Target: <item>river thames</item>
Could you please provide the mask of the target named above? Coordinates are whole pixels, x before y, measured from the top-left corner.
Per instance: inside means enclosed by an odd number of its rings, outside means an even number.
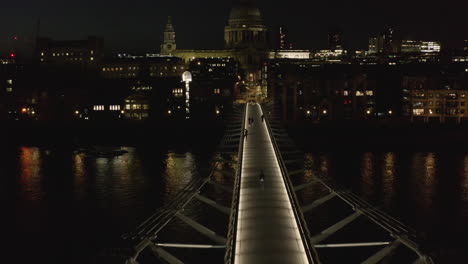
[[[114,146],[129,153],[114,157],[104,157],[76,151],[70,148],[54,148],[31,146],[12,146],[3,150],[0,166],[2,200],[6,201],[3,217],[6,221],[4,241],[8,243],[7,250],[16,263],[28,263],[32,261],[44,263],[97,263],[97,258],[104,248],[112,247],[122,234],[130,230],[160,207],[169,202],[192,177],[198,177],[201,170],[208,168],[213,151],[202,147],[168,147],[157,145],[140,146]],[[332,152],[312,152],[305,154],[313,163],[313,170],[348,188],[415,229],[427,248],[439,263],[466,263],[467,258],[468,216],[468,153],[461,151],[454,152],[446,151],[428,152],[406,151],[350,152],[336,151]],[[204,208],[192,207],[192,213],[202,218],[212,217]],[[179,231],[188,229],[181,226]]]

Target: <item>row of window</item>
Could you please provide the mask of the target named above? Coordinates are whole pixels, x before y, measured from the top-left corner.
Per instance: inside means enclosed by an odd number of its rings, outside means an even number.
[[[417,116],[428,115],[438,114],[438,115],[442,114],[449,115],[454,115],[465,114],[465,110],[453,109],[446,109],[444,114],[443,109],[438,108],[436,109],[432,109],[416,108],[418,109],[413,109],[413,115]]]
[[[122,67],[104,67],[103,69],[102,67],[102,71],[112,71],[110,72],[117,71],[122,71],[125,69]],[[129,72],[130,71],[134,71],[139,69],[139,67],[128,67]]]
[[[160,67],[152,66],[154,67],[150,67],[150,70],[155,71],[162,70],[164,67],[164,70],[168,70],[169,68],[168,66]],[[178,68],[177,66],[173,66],[172,68],[173,70],[177,70]],[[182,66],[181,65],[180,70],[184,70],[184,67]]]
[[[181,88],[177,88],[173,89],[173,92],[172,92],[174,96],[183,96],[184,90]]]
[[[105,111],[105,106],[103,105],[94,105],[93,108],[94,111]],[[109,108],[110,111],[120,111],[121,107],[120,105],[110,105]]]
[[[52,55],[53,57],[68,56],[83,56],[83,52],[79,52],[78,54],[78,51],[75,55],[75,52],[65,52],[57,53],[53,52]],[[90,52],[91,55],[94,55],[94,51],[92,49]],[[41,52],[41,56],[45,56],[45,53],[43,52]]]
[[[462,98],[466,98],[466,94],[464,93],[460,94],[454,93],[434,93],[436,94],[428,93],[415,93],[414,96],[416,98],[422,99],[427,98],[431,98],[435,97],[437,98],[444,97],[448,99],[457,99],[458,97]]]
[[[355,94],[357,96],[362,96],[366,95],[369,96],[373,96],[374,94],[375,93],[371,90],[369,90],[364,92],[362,91],[356,91]],[[343,95],[346,96],[350,96],[350,91],[345,91],[347,90],[343,91]]]
[[[126,110],[147,110],[149,109],[149,105],[147,104],[126,104],[125,107]]]
[[[429,106],[433,106],[433,105],[439,106],[443,104],[442,103],[441,101],[436,101],[434,105],[434,101],[424,102],[419,102],[419,101],[413,103],[413,107],[425,107],[426,105]],[[463,101],[457,102],[459,101],[449,101],[444,104],[448,107],[456,107],[460,106],[464,107],[465,106],[465,102]]]

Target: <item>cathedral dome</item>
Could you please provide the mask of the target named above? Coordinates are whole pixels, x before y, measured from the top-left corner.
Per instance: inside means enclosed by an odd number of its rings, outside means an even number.
[[[236,0],[230,13],[229,20],[229,25],[262,25],[263,22],[260,11],[256,6],[253,0]]]

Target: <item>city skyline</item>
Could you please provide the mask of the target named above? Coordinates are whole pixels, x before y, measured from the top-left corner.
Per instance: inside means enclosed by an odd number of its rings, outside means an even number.
[[[102,36],[105,40],[106,53],[111,53],[123,51],[136,52],[157,52],[162,39],[162,33],[168,16],[172,16],[177,33],[178,46],[182,48],[206,48],[219,49],[223,47],[222,33],[231,7],[231,1],[222,2],[210,0],[200,3],[184,1],[162,3],[151,1],[140,1],[136,6],[119,0],[111,3],[102,1],[97,3],[83,0],[72,8],[55,0],[46,6],[30,1],[23,1],[22,5],[12,2],[5,4],[6,15],[0,18],[4,33],[0,37],[0,49],[4,52],[12,45],[11,40],[17,35],[19,39],[19,46],[30,46],[35,38],[38,18],[40,17],[40,36],[58,39],[76,39],[91,35]],[[338,26],[343,32],[345,49],[367,49],[368,40],[370,36],[381,32],[387,25],[396,28],[396,35],[402,38],[441,40],[443,48],[462,48],[467,33],[463,26],[463,11],[467,3],[456,3],[461,8],[447,11],[455,5],[454,1],[447,1],[438,6],[425,6],[421,3],[405,3],[405,9],[401,8],[402,1],[394,2],[383,10],[368,1],[353,3],[347,2],[330,4],[309,2],[300,0],[288,1],[289,5],[285,8],[282,3],[257,0],[257,5],[261,11],[266,24],[270,30],[280,25],[287,26],[291,41],[299,48],[324,49],[327,45],[327,33],[330,28]]]

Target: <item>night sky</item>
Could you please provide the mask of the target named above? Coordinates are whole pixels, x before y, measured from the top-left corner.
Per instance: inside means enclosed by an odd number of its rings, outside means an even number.
[[[0,52],[13,48],[11,39],[16,35],[20,38],[18,46],[29,46],[34,38],[38,16],[41,18],[41,36],[59,39],[77,39],[84,38],[88,35],[104,36],[106,53],[123,52],[157,52],[162,36],[162,31],[168,15],[173,16],[179,48],[214,49],[223,47],[223,29],[227,21],[232,0],[175,0],[171,1],[149,0],[94,0],[68,1],[50,0],[46,1],[28,0],[4,0],[1,7],[2,13],[0,17]],[[329,1],[295,0],[280,1],[274,0],[257,0],[267,26],[285,25],[290,30],[290,38],[298,48],[320,49],[326,47],[328,28],[336,26],[341,27],[344,33],[345,47],[349,49],[367,49],[368,38],[370,34],[381,32],[386,25],[394,26],[399,37],[432,40],[441,40],[444,47],[453,48],[461,48],[464,40],[468,35],[468,1],[458,0],[447,0],[438,2],[413,0],[373,1],[345,1],[341,0]]]

